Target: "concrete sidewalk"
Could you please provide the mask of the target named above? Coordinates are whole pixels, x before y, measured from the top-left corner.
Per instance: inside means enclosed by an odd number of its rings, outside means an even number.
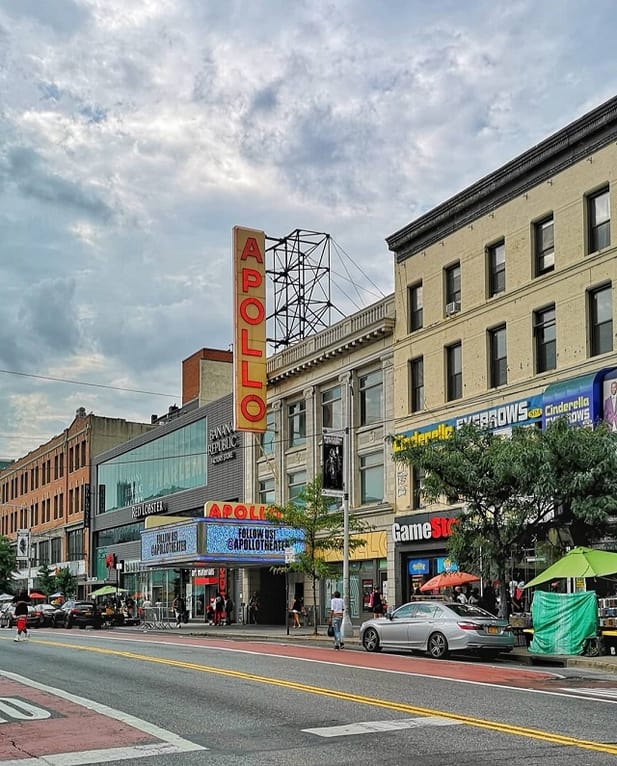
[[[166,634],[247,640],[305,643],[310,644],[317,643],[324,646],[332,646],[332,639],[326,635],[327,626],[319,625],[315,636],[314,627],[305,627],[294,629],[279,625],[274,626],[241,624],[215,626],[199,621],[193,620],[179,628],[174,627],[146,629],[142,626],[127,626],[113,629],[130,632]],[[617,655],[603,655],[595,657],[563,655],[541,655],[531,654],[526,647],[516,646],[511,653],[502,655],[504,659],[530,665],[548,667],[576,667],[601,670],[607,672],[617,673]],[[362,650],[359,640],[359,626],[354,626],[353,636],[345,639],[346,649]]]

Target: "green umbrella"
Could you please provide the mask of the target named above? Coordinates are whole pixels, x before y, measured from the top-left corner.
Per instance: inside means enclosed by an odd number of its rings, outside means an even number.
[[[524,588],[529,588],[547,581],[560,578],[592,578],[617,573],[617,552],[606,551],[582,547],[577,547],[572,549],[556,562],[526,584]]]
[[[106,585],[96,590],[91,592],[90,597],[96,597],[108,595],[113,595],[117,593],[122,593],[127,592],[126,589],[117,587],[112,585]]]

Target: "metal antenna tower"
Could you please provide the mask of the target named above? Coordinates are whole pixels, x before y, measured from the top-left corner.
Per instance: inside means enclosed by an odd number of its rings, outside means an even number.
[[[342,314],[331,302],[330,264],[331,260],[331,236],[326,233],[297,229],[282,239],[266,238],[272,245],[266,247],[266,266],[271,265],[265,272],[270,276],[273,287],[272,304],[275,310],[266,318],[275,334],[267,339],[275,352],[280,349],[329,327],[332,323],[332,310]]]

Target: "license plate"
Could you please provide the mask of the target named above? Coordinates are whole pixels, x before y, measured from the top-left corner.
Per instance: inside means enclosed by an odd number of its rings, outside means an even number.
[[[494,635],[499,634],[499,628],[496,626],[488,626],[486,629],[486,633]]]
[[[92,614],[92,612],[91,611],[87,611],[83,614],[85,614],[85,616],[91,616]]]

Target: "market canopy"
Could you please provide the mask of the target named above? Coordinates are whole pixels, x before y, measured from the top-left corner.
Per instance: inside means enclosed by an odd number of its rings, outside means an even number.
[[[452,587],[461,586],[480,579],[478,576],[460,571],[442,572],[429,580],[420,587],[420,591],[424,592]]]
[[[123,593],[127,592],[126,589],[118,587],[111,585],[106,585],[96,590],[91,592],[90,597],[96,597],[108,595],[114,595],[117,593]]]
[[[526,583],[525,588],[530,588],[548,581],[561,578],[592,578],[617,573],[617,552],[601,550],[584,547],[577,547],[572,549],[560,559],[530,581]]]

